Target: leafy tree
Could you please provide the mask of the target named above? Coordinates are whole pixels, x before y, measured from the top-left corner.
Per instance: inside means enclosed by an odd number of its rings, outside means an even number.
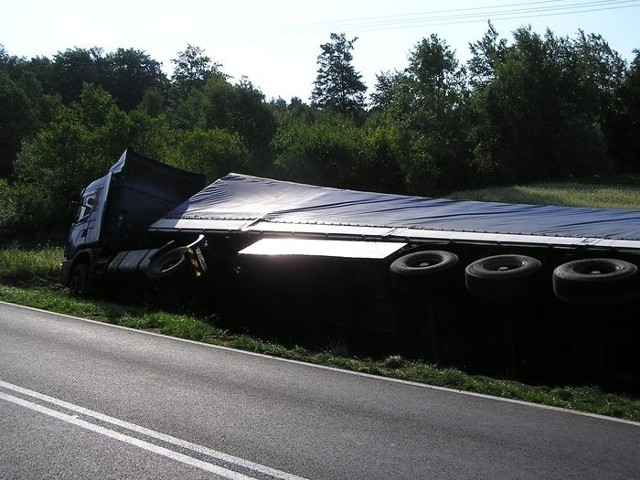
[[[376,75],[377,82],[371,95],[371,111],[382,110],[389,108],[393,105],[394,96],[398,90],[398,84],[403,80],[403,73],[395,71],[397,72],[382,72]]]
[[[114,52],[106,55],[105,59],[108,78],[101,79],[100,83],[112,95],[120,109],[128,112],[134,109],[142,100],[147,90],[162,91],[167,87],[167,80],[161,68],[161,64],[150,57],[143,51],[119,48]]]
[[[223,129],[208,129],[197,127],[195,129],[179,133],[176,147],[165,155],[169,163],[190,171],[206,174],[209,183],[218,178],[231,172],[241,173],[246,172],[248,165],[249,153],[240,136]]]
[[[217,74],[210,77],[202,88],[192,89],[183,101],[178,103],[171,113],[174,126],[183,129],[191,129],[197,127],[205,129],[223,129],[239,135],[243,142],[252,154],[252,171],[256,174],[264,172],[270,166],[269,147],[276,130],[275,119],[271,110],[264,100],[264,95],[247,80],[243,78],[236,84],[231,84],[224,75]]]
[[[10,54],[5,49],[4,45],[0,44],[0,70],[4,71],[10,78],[15,78],[21,74],[24,70],[25,60]]]
[[[430,195],[465,185],[470,175],[468,164],[470,154],[466,139],[468,134],[464,107],[466,99],[465,70],[460,67],[453,51],[435,34],[419,42],[409,56],[409,66],[401,73],[379,75],[374,97],[378,119],[392,131],[399,164],[404,172],[406,187],[410,193]]]
[[[174,69],[172,79],[181,89],[186,90],[193,87],[203,87],[207,80],[213,76],[223,75],[220,70],[221,64],[212,61],[210,57],[206,56],[203,49],[188,44],[186,49],[178,54],[178,58],[170,60],[174,65]]]
[[[475,87],[482,87],[486,85],[495,78],[495,72],[496,68],[503,60],[507,45],[507,40],[503,38],[499,38],[499,34],[489,21],[489,27],[482,39],[469,45],[472,56],[468,63],[468,67],[470,74],[470,82]]]
[[[276,129],[285,128],[294,122],[301,121],[308,123],[312,123],[316,118],[323,114],[318,109],[310,106],[297,97],[292,97],[289,103],[280,98],[271,100],[268,105],[276,123]]]
[[[640,166],[640,50],[634,50],[635,56],[619,88],[613,103],[612,114],[609,118],[608,129],[609,148],[620,169],[629,172],[640,172]]]
[[[68,49],[55,55],[51,67],[42,69],[41,73],[49,76],[43,80],[43,85],[48,88],[47,93],[55,93],[60,95],[64,103],[68,104],[79,96],[85,83],[101,85],[108,76],[108,67],[101,48],[95,47],[88,49],[78,48]]]
[[[118,109],[110,94],[99,88],[86,84],[79,99],[67,106],[61,104],[55,112],[54,118],[31,139],[24,143],[15,165],[15,172],[21,192],[38,192],[20,214],[24,222],[33,217],[41,219],[38,226],[42,231],[59,228],[65,225],[67,205],[87,183],[103,174],[129,143],[131,124],[126,114]]]
[[[357,72],[352,64],[353,57],[352,55],[353,45],[357,39],[347,40],[345,34],[339,34],[331,33],[331,42],[321,45],[322,53],[317,57],[318,69],[313,91],[311,96],[312,104],[320,108],[338,112],[345,116],[354,115],[362,111],[365,105],[364,92],[366,92],[366,86],[361,80],[361,75]]]
[[[402,194],[407,193],[405,182],[405,177],[402,167],[401,160],[408,157],[403,150],[404,136],[398,124],[392,125],[372,124],[366,126],[362,132],[361,149],[354,168],[355,173],[354,178],[350,186],[357,189],[372,191],[378,191]]]
[[[10,56],[0,44],[0,108],[3,113],[0,119],[0,177],[9,177],[12,172],[12,165],[15,160],[23,139],[31,135],[49,118],[52,99],[44,95],[41,85],[29,68],[29,64],[26,60]]]
[[[138,106],[140,110],[151,116],[158,116],[166,111],[165,106],[166,98],[159,90],[152,88],[145,91],[141,100]]]
[[[0,177],[8,177],[12,172],[12,164],[15,159],[25,132],[29,130],[30,123],[29,114],[29,100],[25,93],[9,76],[6,72],[0,70],[0,109],[3,113],[0,117]]]
[[[601,109],[603,104],[598,93],[600,87],[590,80],[599,62],[585,56],[584,38],[577,42],[564,38],[556,38],[549,30],[543,38],[526,27],[514,31],[514,45],[499,48],[500,54],[473,60],[474,65],[492,65],[490,77],[484,69],[475,80],[476,87],[472,101],[473,116],[471,138],[475,145],[474,157],[480,170],[494,182],[525,182],[567,177],[571,175],[586,175],[607,169],[604,136],[602,130]],[[495,49],[476,50],[476,55],[487,55]]]
[[[9,232],[17,221],[17,203],[15,197],[15,188],[4,179],[0,177],[0,196],[3,200],[0,203],[0,241],[1,241],[9,237]]]
[[[276,174],[288,180],[341,187],[347,187],[354,186],[356,174],[355,169],[358,162],[361,149],[361,141],[362,131],[352,123],[334,114],[324,114],[314,123],[308,123],[301,119],[281,128],[274,139],[275,161]]]
[[[248,79],[242,78],[238,84],[232,85],[218,77],[208,82],[204,90],[206,101],[203,112],[206,126],[210,128],[225,128],[240,135],[246,145],[252,153],[254,171],[262,171],[267,168],[269,146],[276,130],[275,120],[264,100],[264,96],[261,91],[254,87]]]

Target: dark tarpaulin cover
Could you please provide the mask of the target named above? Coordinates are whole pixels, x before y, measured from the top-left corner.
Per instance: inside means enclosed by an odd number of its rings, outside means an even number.
[[[220,221],[244,221],[243,225],[277,223],[293,226],[307,224],[365,227],[408,228],[412,229],[545,236],[597,238],[624,240],[640,240],[640,211],[581,208],[438,199],[328,188],[236,174],[231,174],[219,179],[177,207],[153,225],[152,229],[171,229],[170,225],[178,225],[180,220],[190,220],[191,229],[218,231]]]

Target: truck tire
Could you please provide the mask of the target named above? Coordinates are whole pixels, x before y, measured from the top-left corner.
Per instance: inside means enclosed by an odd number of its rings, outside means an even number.
[[[638,273],[638,267],[634,264],[626,261],[608,258],[593,258],[576,260],[562,264],[554,270],[552,279],[554,295],[558,298],[569,303],[590,305],[597,304],[612,304],[623,303],[633,299],[638,295],[640,277]]]
[[[431,287],[432,288],[438,285],[446,286],[447,276],[452,274],[458,262],[458,256],[452,252],[436,250],[427,250],[407,254],[395,260],[390,266],[390,279],[392,287],[399,292],[408,293],[420,293]]]
[[[471,294],[490,299],[503,299],[523,297],[535,290],[538,271],[542,265],[540,261],[532,257],[513,254],[504,254],[480,259],[468,265],[465,270],[465,282],[467,289]]]
[[[189,267],[189,262],[185,255],[187,247],[179,247],[168,251],[151,261],[147,269],[147,278],[156,281],[162,281],[177,278],[183,272],[187,271]]]
[[[69,293],[75,297],[87,297],[90,292],[90,269],[88,264],[84,263],[77,263],[73,268],[69,280]]]

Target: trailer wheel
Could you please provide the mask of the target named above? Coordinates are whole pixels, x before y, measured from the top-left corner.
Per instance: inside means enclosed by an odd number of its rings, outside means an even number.
[[[185,255],[187,247],[179,247],[168,251],[161,255],[150,263],[147,269],[147,278],[157,281],[164,280],[176,277],[180,273],[188,269],[189,263]]]
[[[72,296],[79,297],[85,297],[89,295],[90,287],[90,274],[89,265],[85,263],[77,263],[73,268],[69,280],[69,291]]]
[[[490,299],[501,299],[522,297],[534,290],[538,272],[541,267],[541,262],[535,258],[523,255],[505,254],[480,259],[468,265],[465,270],[465,282],[467,289],[471,294]]]
[[[395,260],[390,266],[390,278],[392,287],[398,291],[406,293],[419,293],[428,287],[432,287],[438,284],[442,284],[448,274],[451,274],[458,261],[458,256],[452,252],[436,250],[429,251],[420,251],[407,254]]]
[[[607,258],[596,258],[592,259],[581,259],[565,263],[557,267],[552,274],[553,290],[556,297],[569,303],[584,304],[611,304],[622,303],[633,299],[638,295],[639,285],[638,267],[634,264],[626,261]]]

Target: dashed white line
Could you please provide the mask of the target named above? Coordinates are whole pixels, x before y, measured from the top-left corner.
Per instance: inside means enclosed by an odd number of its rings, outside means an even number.
[[[128,422],[52,397],[15,385],[0,380],[0,387],[20,394],[100,421],[109,424],[188,450],[198,453],[253,472],[262,474],[278,480],[307,480],[298,476],[221,452]],[[251,480],[255,478],[234,471],[169,449],[116,431],[81,419],[74,415],[70,415],[15,396],[0,392],[1,399],[86,429],[180,462],[221,476],[233,480]]]

